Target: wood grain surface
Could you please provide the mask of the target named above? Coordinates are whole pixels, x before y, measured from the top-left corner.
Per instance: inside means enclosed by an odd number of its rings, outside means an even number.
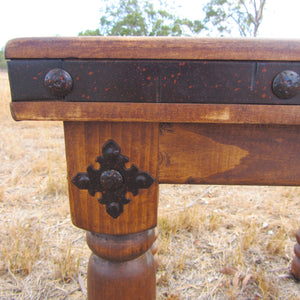
[[[98,256],[106,260],[114,262],[120,262],[125,261],[132,260],[140,256],[150,249],[158,236],[157,229],[150,229],[145,231],[127,235],[107,235],[87,232],[87,243],[90,249]]]
[[[157,236],[154,228],[140,233],[125,235],[104,235],[87,232],[87,243],[93,253],[90,258],[88,268],[88,278],[87,282],[88,296],[88,300],[100,300],[121,299],[136,300],[140,299],[147,300],[155,300],[156,291],[155,286],[156,281],[155,277],[156,271],[156,264],[151,247]]]
[[[258,105],[214,104],[193,104],[135,103],[87,103],[79,102],[75,103],[69,102],[12,102],[10,105],[13,118],[18,121],[24,120],[71,121],[93,121],[130,122],[151,122],[155,123],[159,122],[182,123],[209,123],[232,124],[275,124],[300,125],[300,106],[294,105]]]
[[[15,39],[8,42],[5,49],[5,55],[7,59],[33,58],[48,59],[59,58],[66,59],[71,58],[104,59],[196,59],[201,60],[205,59],[212,60],[267,60],[296,61],[300,61],[300,40],[253,39],[239,38],[198,38],[176,37],[67,37],[54,37],[50,38],[25,38]]]
[[[157,218],[158,184],[158,124],[136,123],[111,123],[89,122],[64,122],[69,189],[69,194],[72,220],[75,226],[97,233],[116,235],[133,233],[142,231],[156,226]],[[102,154],[102,147],[109,139],[113,139],[121,148],[122,154],[129,158],[129,162],[126,166],[128,169],[133,163],[142,171],[147,172],[156,179],[149,189],[140,189],[138,195],[134,196],[130,193],[126,196],[131,199],[129,204],[124,205],[124,211],[116,220],[107,214],[105,205],[100,204],[97,199],[101,196],[99,192],[93,197],[89,195],[87,190],[81,190],[69,181],[79,172],[86,172],[87,166],[92,165],[97,169],[100,167],[98,163],[95,163],[95,159]]]
[[[87,276],[88,280],[87,288],[88,292],[88,299],[93,300],[109,300],[113,299],[134,300],[156,300],[156,278],[155,280],[156,271],[155,262],[150,249],[148,252],[133,260],[120,263],[114,263],[105,260],[93,254],[90,258],[89,263]]]
[[[159,171],[160,183],[219,184],[271,185],[300,185],[300,126],[241,125],[208,124],[160,124],[159,149],[160,158]]]

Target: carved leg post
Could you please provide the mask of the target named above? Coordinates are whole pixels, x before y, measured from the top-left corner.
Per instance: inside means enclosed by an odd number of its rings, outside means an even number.
[[[151,249],[152,244],[156,237],[153,229],[140,233],[123,236],[117,236],[103,235],[92,233],[87,233],[87,242],[93,253],[90,258],[88,270],[88,299],[136,299],[151,300],[155,299],[155,293],[156,279],[155,281],[156,268]]]
[[[300,229],[298,229],[298,230],[296,233],[296,237],[297,243],[296,243],[294,248],[295,256],[292,262],[291,269],[292,267],[292,272],[296,279],[299,280],[300,280]]]
[[[88,231],[87,236],[87,242],[92,252],[89,263],[88,272],[88,299],[93,300],[97,299],[108,300],[116,299],[121,300],[155,300],[155,292],[156,282],[155,278],[156,266],[153,255],[156,251],[153,245],[157,236],[155,229],[157,219],[158,181],[157,177],[158,153],[158,124],[146,123],[116,123],[94,122],[64,122],[69,185],[69,191],[72,220],[75,225]]]

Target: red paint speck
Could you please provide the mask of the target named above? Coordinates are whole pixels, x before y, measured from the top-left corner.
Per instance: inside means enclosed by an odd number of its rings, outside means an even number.
[[[88,75],[93,75],[93,72],[89,72]]]
[[[33,77],[33,80],[37,80],[37,77]]]
[[[266,98],[266,94],[262,94],[261,98],[262,96],[262,98]]]
[[[149,76],[148,75],[147,80],[151,80],[151,76]]]
[[[264,68],[263,67],[262,72],[266,72],[267,70],[268,69]]]

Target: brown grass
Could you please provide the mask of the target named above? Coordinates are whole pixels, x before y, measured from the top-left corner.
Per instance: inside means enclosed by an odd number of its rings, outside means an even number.
[[[160,185],[160,191],[158,256],[157,287],[157,299],[300,299],[300,284],[294,281],[290,274],[290,263],[293,256],[294,234],[299,225],[300,189],[296,187],[281,187],[199,186]],[[57,122],[15,122],[11,119],[9,109],[10,97],[6,73],[0,73],[1,128],[0,149],[1,153],[0,202],[0,299],[85,299],[86,270],[90,251],[86,245],[84,231],[74,227],[70,220],[66,182],[66,172],[62,124]]]

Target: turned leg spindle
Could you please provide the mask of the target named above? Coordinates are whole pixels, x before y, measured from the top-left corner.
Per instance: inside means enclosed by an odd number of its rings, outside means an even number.
[[[292,272],[296,279],[299,280],[300,280],[300,229],[298,229],[296,233],[296,239],[297,243],[295,244],[294,249],[295,256],[292,262],[291,266]]]
[[[156,264],[152,252],[152,245],[157,237],[154,228],[140,233],[125,235],[118,235],[118,236],[99,234],[87,232],[87,242],[90,248],[93,252],[90,257],[88,269],[88,300],[100,299],[104,300],[119,299],[117,300],[127,299],[136,300],[134,299],[155,300],[155,289],[156,281],[155,277],[156,269]]]

